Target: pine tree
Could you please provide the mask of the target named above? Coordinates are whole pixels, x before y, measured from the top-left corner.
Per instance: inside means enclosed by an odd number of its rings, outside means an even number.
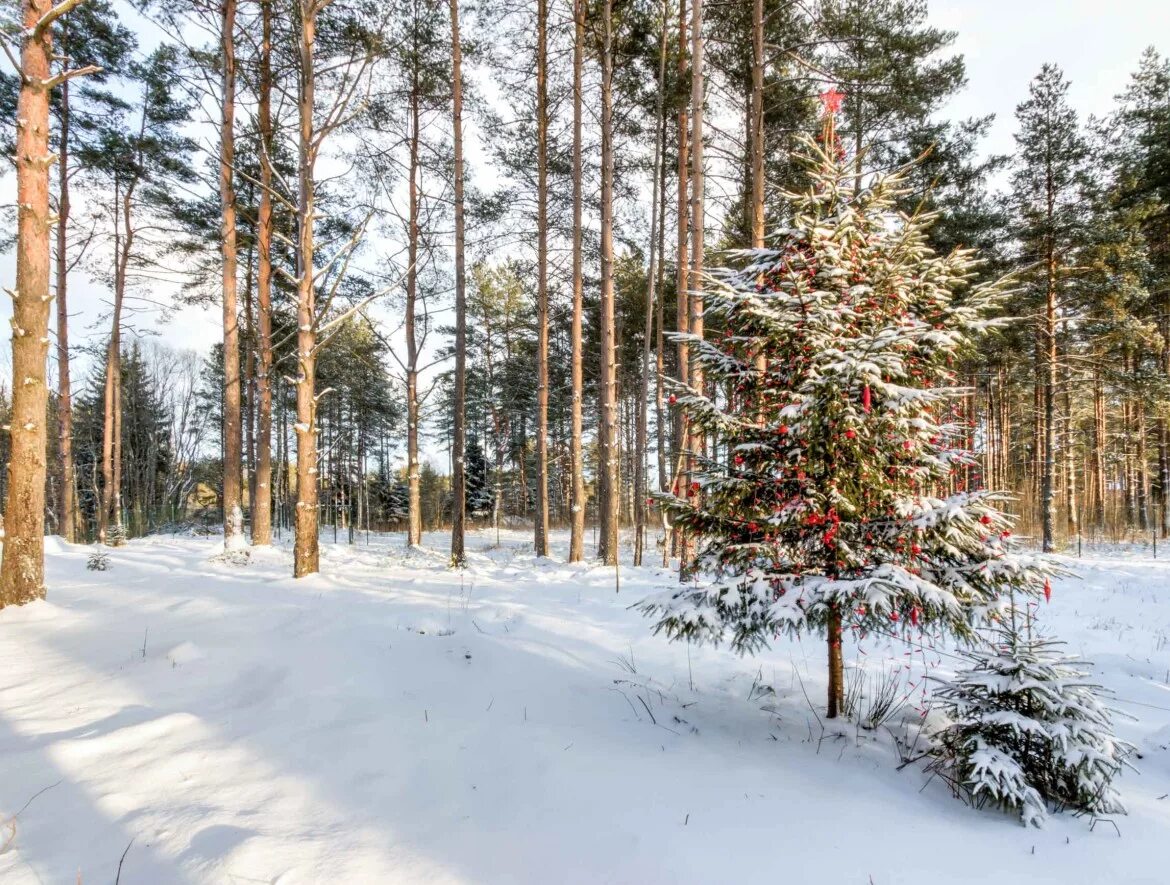
[[[964,391],[956,385],[952,362],[990,322],[983,318],[1006,294],[1003,283],[968,286],[978,262],[967,249],[938,257],[926,242],[930,217],[901,215],[894,208],[905,187],[905,172],[879,176],[863,193],[855,194],[852,163],[836,147],[831,114],[826,117],[826,148],[807,141],[803,153],[813,184],[804,194],[789,194],[795,212],[772,248],[748,251],[741,266],[712,273],[707,314],[723,332],[719,339],[687,341],[715,391],[729,391],[730,402],[710,398],[705,390],[679,386],[674,397],[690,424],[709,436],[711,454],[697,463],[686,494],[659,496],[676,523],[699,542],[698,565],[711,580],[648,598],[640,605],[671,638],[717,642],[729,635],[733,648],[752,653],[778,633],[824,632],[829,643],[829,717],[837,716],[843,699],[841,644],[844,625],[863,630],[931,628],[970,638],[976,625],[1001,610],[1008,589],[1037,594],[1049,568],[1045,561],[1013,551],[1008,520],[996,507],[1000,497],[985,491],[942,492],[955,470],[973,461],[959,446],[960,430],[946,419],[951,401]],[[833,111],[841,96],[828,92],[824,101]],[[763,372],[755,364],[759,353],[768,355]]]
[[[1013,180],[1013,195],[1018,221],[1017,235],[1024,249],[1023,262],[1035,268],[1030,285],[1041,316],[1036,332],[1035,367],[1043,417],[1034,444],[1037,467],[1044,551],[1055,549],[1056,394],[1058,375],[1058,331],[1068,259],[1080,219],[1080,187],[1086,151],[1074,111],[1067,101],[1068,83],[1058,67],[1046,64],[1030,85],[1030,98],[1017,108],[1019,154]]]
[[[929,125],[929,119],[965,82],[965,66],[962,56],[945,54],[958,35],[928,25],[927,0],[827,0],[820,9],[819,30],[826,35],[827,54],[822,64],[846,92],[841,130],[851,149],[859,190],[865,170],[886,170],[911,159],[915,132]]]
[[[1112,783],[1136,748],[1113,736],[1112,716],[1116,713],[1105,705],[1104,690],[1089,680],[1085,662],[1061,654],[1061,643],[1025,634],[1013,618],[998,629],[995,645],[966,652],[969,666],[958,673],[938,693],[950,722],[934,736],[936,760],[930,766],[942,774],[975,805],[990,803],[1019,814],[1023,824],[1041,826],[1046,817],[1048,804],[1093,814],[1122,813],[1126,810]]]

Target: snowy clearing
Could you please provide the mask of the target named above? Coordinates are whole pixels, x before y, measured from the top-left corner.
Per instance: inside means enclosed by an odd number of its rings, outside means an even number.
[[[1090,661],[1133,721],[1119,721],[1118,733],[1138,746],[1142,756],[1118,784],[1131,813],[1110,823],[1057,814],[1043,830],[1026,830],[1012,816],[967,808],[913,764],[900,770],[894,739],[905,725],[868,731],[847,722],[821,729],[825,657],[821,641],[781,642],[756,659],[666,642],[628,605],[673,578],[662,570],[623,568],[617,597],[613,569],[534,560],[528,532],[508,532],[498,550],[487,532],[469,537],[470,565],[463,575],[446,569],[447,535],[428,535],[424,551],[407,552],[398,535],[322,547],[322,575],[294,582],[287,549],[254,552],[246,566],[216,560],[216,540],[151,538],[112,552],[110,571],[87,571],[89,548],[48,540],[49,601],[0,612],[0,882],[109,883],[135,883],[695,882],[960,883],[1164,883],[1170,831],[1170,565],[1137,554],[1072,561],[1084,579],[1059,581],[1042,623]],[[939,651],[874,637],[847,642],[847,659],[876,675],[899,667],[909,720],[919,716],[922,668],[944,676],[955,662]],[[563,557],[568,537],[557,534],[553,557]]]

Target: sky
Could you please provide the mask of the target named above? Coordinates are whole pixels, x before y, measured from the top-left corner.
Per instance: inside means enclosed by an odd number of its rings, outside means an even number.
[[[991,153],[1013,152],[1014,109],[1027,98],[1028,83],[1046,61],[1059,65],[1071,82],[1069,99],[1084,120],[1089,114],[1103,115],[1110,110],[1113,97],[1124,89],[1142,51],[1151,44],[1164,55],[1170,53],[1170,10],[1164,0],[930,0],[930,16],[934,25],[959,32],[954,48],[966,58],[968,87],[952,99],[945,114],[957,118],[996,114],[996,121],[982,148]]]
[[[988,153],[1009,153],[1013,150],[1014,108],[1027,97],[1028,83],[1045,61],[1061,66],[1071,82],[1070,99],[1084,120],[1090,114],[1103,115],[1110,110],[1113,97],[1124,88],[1142,50],[1151,44],[1164,54],[1170,53],[1170,16],[1163,0],[960,0],[930,0],[930,17],[934,25],[959,32],[954,49],[966,57],[968,86],[950,101],[943,114],[954,119],[992,114],[997,118],[981,149]],[[174,312],[166,323],[148,313],[137,316],[134,324],[145,332],[156,332],[168,345],[206,351],[221,335],[217,308],[187,308]],[[100,319],[110,303],[107,290],[81,272],[71,278],[70,308],[73,343],[105,333]],[[11,287],[14,273],[12,252],[0,256],[0,284]],[[13,198],[14,180],[10,173],[0,178],[0,194]],[[7,377],[10,356],[7,347],[0,348],[0,376]],[[0,320],[7,320],[12,308],[5,298],[0,306]],[[142,32],[152,30],[143,23]]]

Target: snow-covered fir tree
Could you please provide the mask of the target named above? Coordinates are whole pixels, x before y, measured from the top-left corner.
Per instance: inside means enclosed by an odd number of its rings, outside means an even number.
[[[473,517],[481,517],[491,512],[494,501],[494,494],[488,483],[488,467],[482,446],[477,436],[471,436],[468,441],[465,456],[466,472],[465,491],[466,512]]]
[[[937,692],[949,721],[935,736],[933,768],[977,806],[989,803],[1019,814],[1024,825],[1042,825],[1050,806],[1097,814],[1126,811],[1112,783],[1135,748],[1113,736],[1112,717],[1115,712],[1105,705],[1105,691],[1089,679],[1086,662],[1062,654],[1059,642],[1023,634],[1013,621],[998,628],[995,644],[966,652],[969,665]]]
[[[717,642],[728,639],[737,650],[753,652],[779,633],[824,632],[829,644],[828,716],[837,716],[843,700],[841,644],[844,631],[935,629],[970,639],[976,627],[1005,609],[1008,591],[1035,596],[1051,571],[1044,559],[1019,553],[1010,539],[1010,520],[997,509],[999,495],[963,486],[960,468],[972,463],[972,454],[959,448],[963,435],[950,418],[957,395],[954,361],[992,323],[985,317],[1007,292],[1003,282],[972,285],[979,261],[969,249],[934,255],[926,240],[931,216],[898,213],[905,171],[875,177],[868,187],[855,194],[853,164],[838,147],[831,124],[840,95],[827,94],[825,131],[819,143],[807,139],[802,155],[812,183],[804,193],[790,194],[791,220],[773,236],[774,247],[740,253],[738,266],[716,271],[705,285],[707,326],[722,330],[714,340],[687,338],[709,384],[704,390],[678,387],[672,396],[692,434],[707,438],[707,455],[695,452],[688,487],[659,498],[676,525],[697,542],[694,582],[645,599],[640,605],[671,638]]]

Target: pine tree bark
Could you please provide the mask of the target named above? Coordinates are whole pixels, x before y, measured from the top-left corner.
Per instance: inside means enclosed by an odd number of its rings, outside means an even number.
[[[665,239],[667,192],[667,166],[665,161],[669,122],[664,114],[660,122],[660,136],[663,146],[663,160],[659,165],[659,202],[655,210],[658,214],[658,250],[659,256],[657,285],[659,294],[655,308],[655,358],[656,362],[655,383],[656,434],[658,491],[664,493],[668,490],[669,481],[668,470],[668,424],[665,394],[666,352],[665,335],[665,270],[666,266]],[[669,544],[663,547],[668,551]]]
[[[246,544],[242,500],[242,408],[240,374],[240,342],[238,314],[236,197],[234,183],[235,57],[234,33],[236,14],[236,0],[223,0],[221,26],[222,95],[220,177],[224,373],[223,438],[223,521],[225,550],[239,549]]]
[[[668,13],[667,0],[663,0],[662,23],[655,120],[656,141],[654,155],[649,256],[643,339],[641,376],[636,424],[633,501],[635,521],[634,565],[642,565],[648,510],[648,482],[647,478],[650,368],[650,357],[654,318],[659,260],[659,203],[660,169],[663,163],[663,135]]]
[[[582,337],[583,315],[583,258],[582,254],[583,198],[583,85],[585,0],[574,0],[573,11],[574,27],[573,76],[573,136],[572,159],[573,170],[572,291],[571,348],[571,390],[570,466],[571,480],[570,530],[569,562],[583,561],[586,501],[584,481],[583,430],[583,342]]]
[[[258,340],[256,469],[252,505],[252,544],[257,545],[271,545],[272,517],[272,454],[271,447],[272,403],[271,373],[273,366],[271,309],[272,287],[272,248],[273,216],[271,190],[273,185],[272,152],[274,146],[271,111],[271,94],[272,0],[261,0],[261,43],[259,56],[258,123],[260,146],[260,190],[257,223],[257,312]]]
[[[122,191],[116,179],[114,299],[111,321],[111,333],[107,349],[105,370],[102,473],[103,483],[98,532],[99,543],[109,543],[109,527],[112,521],[115,530],[113,541],[120,544],[122,537],[121,472],[121,317],[135,235],[132,207],[138,180],[135,176]],[[140,138],[145,129],[145,110],[140,131]]]
[[[764,0],[753,0],[752,30],[753,44],[751,107],[751,240],[753,249],[764,247],[765,230],[764,104]]]
[[[1066,527],[1068,538],[1075,539],[1081,532],[1077,486],[1076,467],[1071,398],[1071,381],[1066,371],[1064,379],[1063,404],[1064,436],[1065,501],[1066,511]]]
[[[534,540],[535,554],[540,557],[548,557],[549,514],[548,509],[548,431],[549,363],[548,228],[547,214],[548,192],[547,178],[548,170],[547,144],[548,132],[547,86],[547,0],[537,0],[536,110],[537,156],[537,331],[538,366],[536,452],[536,498]]]
[[[450,0],[452,40],[454,173],[455,253],[455,297],[456,319],[455,342],[455,380],[452,455],[453,464],[452,477],[453,513],[451,553],[452,564],[457,567],[465,565],[466,470],[465,465],[466,373],[466,310],[464,236],[464,184],[462,116],[462,60],[460,40],[458,0]]]
[[[842,640],[842,617],[839,609],[835,604],[830,610],[827,628],[828,658],[828,674],[827,711],[826,718],[835,719],[844,712],[844,690]]]
[[[317,9],[316,0],[299,0],[301,24],[298,49],[300,59],[298,109],[298,224],[296,425],[297,455],[297,498],[295,510],[294,578],[319,572],[318,498],[317,403],[315,388],[316,342],[315,322],[314,237],[316,136],[313,116],[315,99],[315,66],[314,51]]]
[[[1102,536],[1105,529],[1106,492],[1107,489],[1105,459],[1106,439],[1105,402],[1103,386],[1099,367],[1095,366],[1093,382],[1094,406],[1094,422],[1093,449],[1091,460],[1093,471],[1092,475],[1094,527]]]
[[[761,250],[765,245],[765,225],[764,100],[764,21],[763,0],[753,0],[752,29],[753,60],[752,69],[750,148],[751,170],[751,198],[750,215],[752,248]],[[767,371],[767,354],[761,350],[754,358],[755,371],[762,377]],[[760,407],[757,418],[761,423],[767,419]]]
[[[58,522],[62,536],[70,543],[77,542],[80,516],[77,502],[75,468],[72,448],[73,436],[73,416],[70,368],[67,291],[68,273],[67,232],[71,208],[68,163],[69,156],[70,121],[69,81],[61,84],[58,150],[58,205],[56,235],[56,328],[57,334],[59,453],[62,463],[62,486],[59,498]],[[67,65],[69,60],[65,58],[63,64]]]
[[[690,218],[689,195],[689,120],[686,102],[680,102],[678,114],[677,200],[676,291],[676,331],[681,334],[689,331],[689,232]],[[676,409],[674,428],[675,449],[673,485],[675,494],[684,494],[687,482],[684,453],[688,450],[687,426],[682,409]],[[687,14],[686,0],[679,0],[678,66],[677,70],[680,82],[686,77],[688,63]],[[689,381],[689,348],[685,340],[677,340],[676,345],[677,380],[684,387]],[[671,540],[672,552],[685,559],[685,543],[681,531],[674,529]]]
[[[40,24],[49,7],[46,0],[23,0],[21,7],[22,24],[16,148],[17,202],[16,285],[9,293],[13,300],[12,369],[13,382],[7,493],[4,520],[3,558],[0,567],[0,607],[24,604],[44,597],[44,521],[47,433],[47,403],[46,370],[50,308],[50,246],[49,165],[54,161],[49,151],[49,87],[52,44],[49,24]]]
[[[413,72],[410,102],[411,128],[409,170],[408,270],[404,326],[407,350],[406,379],[407,413],[407,462],[408,512],[407,543],[408,547],[417,547],[421,542],[422,527],[419,461],[419,423],[418,368],[419,350],[416,331],[416,313],[418,284],[417,265],[419,245],[419,192],[418,179],[420,163],[420,86],[417,66]]]
[[[703,115],[705,98],[702,26],[702,0],[692,0],[691,45],[691,135],[690,139],[691,217],[691,263],[689,277],[689,330],[692,337],[702,339],[704,332],[703,304],[704,240],[704,213],[705,187],[703,163]],[[692,389],[701,394],[704,389],[703,366],[692,353],[689,382]],[[688,459],[693,463],[694,456],[702,456],[705,450],[705,443],[702,432],[696,429],[690,432]],[[680,553],[680,578],[686,578],[692,567],[690,545],[684,540]]]
[[[617,400],[613,227],[614,156],[613,99],[613,19],[612,0],[604,0],[602,10],[601,157],[601,293],[600,297],[601,351],[601,411],[599,429],[599,473],[602,480],[599,498],[599,554],[605,565],[616,565],[618,560],[619,483],[618,468],[619,460]]]
[[[1057,303],[1057,260],[1055,249],[1054,236],[1050,233],[1046,239],[1045,272],[1045,308],[1043,341],[1045,358],[1044,363],[1045,372],[1043,384],[1044,445],[1042,478],[1041,482],[1042,540],[1044,553],[1055,549],[1055,525],[1056,515],[1054,479],[1055,475],[1055,406],[1057,375],[1056,317]],[[1051,174],[1048,179],[1047,216],[1050,231],[1055,217],[1055,200]]]

